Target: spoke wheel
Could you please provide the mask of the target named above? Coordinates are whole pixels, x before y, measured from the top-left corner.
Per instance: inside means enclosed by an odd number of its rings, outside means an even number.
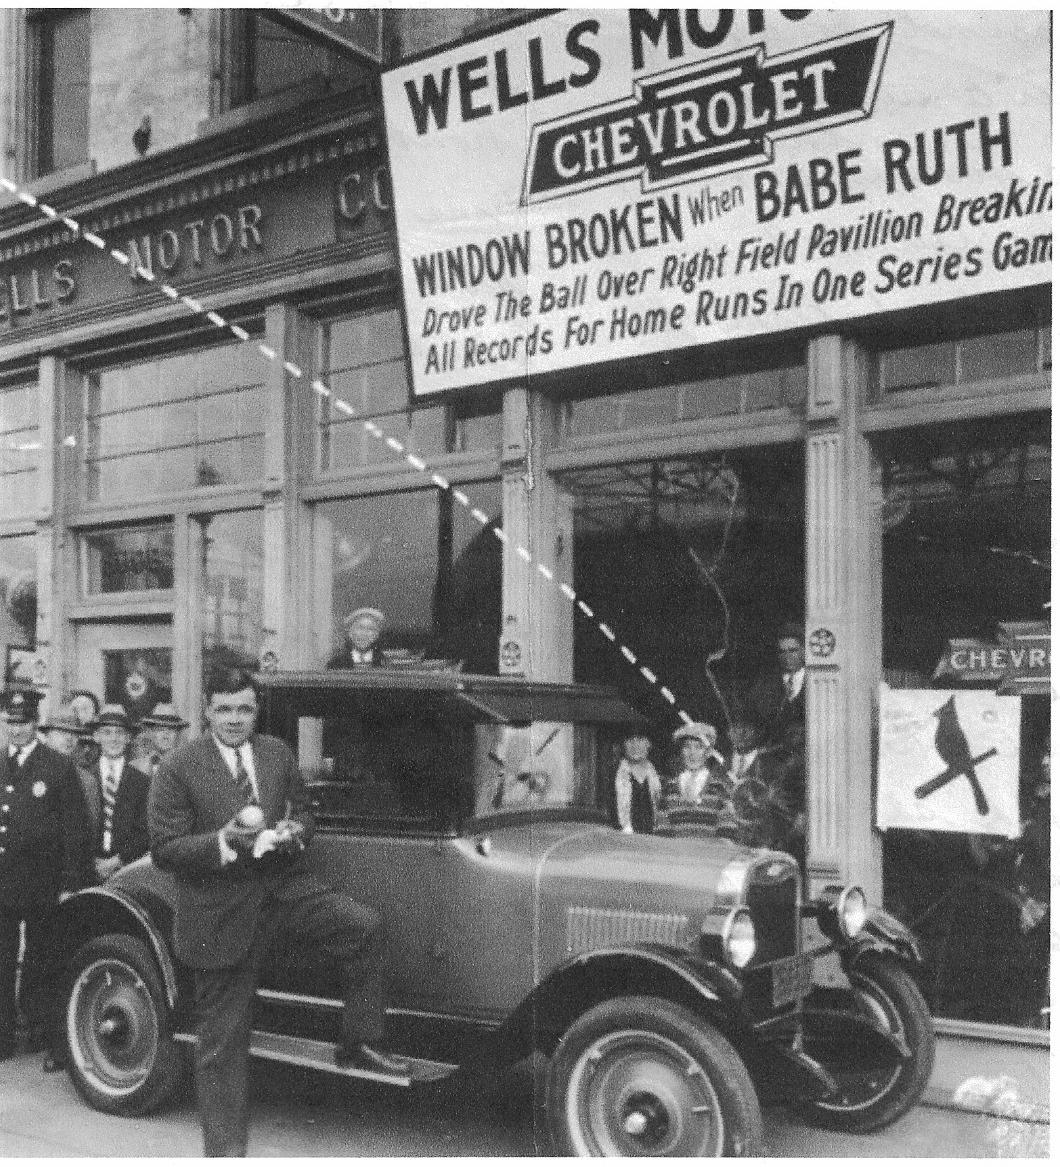
[[[728,1041],[702,1018],[661,998],[632,997],[606,1002],[591,1009],[573,1024],[558,1045],[549,1071],[548,1114],[554,1148],[558,1154],[585,1156],[653,1156],[712,1157],[759,1153],[762,1137],[758,1100],[744,1064]]]
[[[825,1050],[818,1057],[835,1078],[839,1089],[829,1098],[799,1104],[800,1113],[814,1124],[853,1133],[868,1133],[889,1125],[915,1105],[928,1083],[934,1063],[934,1032],[929,1009],[912,977],[892,959],[869,959],[850,973],[851,990],[845,996],[851,1010],[867,1017],[905,1043],[911,1056],[883,1066],[859,1067],[848,1058],[841,1064],[831,1065]]]
[[[83,946],[74,957],[67,981],[65,1026],[68,1049],[68,1072],[82,1096],[94,1107],[111,1113],[137,1115],[156,1108],[179,1082],[180,1066],[178,1054],[168,1034],[165,1000],[157,970],[146,946],[133,937],[115,934],[98,938]]]

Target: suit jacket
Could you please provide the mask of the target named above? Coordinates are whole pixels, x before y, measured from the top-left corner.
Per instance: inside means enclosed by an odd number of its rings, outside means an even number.
[[[20,771],[10,765],[6,748],[0,751],[0,826],[7,828],[0,833],[0,906],[25,911],[44,909],[57,903],[61,890],[75,890],[87,882],[86,859],[88,846],[86,812],[76,772],[69,759],[39,742]]]
[[[149,846],[147,826],[147,807],[151,776],[126,758],[116,797],[112,822],[112,853],[119,856],[123,865],[130,863],[147,853]],[[98,761],[91,770],[81,770],[79,774],[88,814],[91,854],[102,854],[103,809],[102,800],[102,764]]]
[[[750,711],[763,731],[765,744],[778,744],[783,741],[788,727],[794,723],[805,723],[805,707],[806,677],[799,693],[792,701],[788,701],[781,672],[775,670],[758,677],[750,692]]]
[[[180,746],[163,760],[151,788],[148,816],[152,858],[160,868],[171,871],[176,877],[174,948],[179,959],[192,968],[208,969],[233,966],[243,959],[250,947],[269,890],[304,867],[303,855],[269,854],[256,861],[246,855],[227,865],[222,862],[218,833],[246,803],[211,733]],[[274,737],[255,734],[250,739],[261,806],[269,828],[285,817],[298,820],[304,828],[303,843],[309,845],[314,822],[305,807],[303,790],[295,758],[285,743]]]
[[[733,814],[737,822],[736,841],[746,846],[791,850],[798,846],[798,823],[805,806],[804,791],[799,790],[797,770],[792,761],[776,748],[758,749],[753,760],[743,771],[735,783],[732,799]]]

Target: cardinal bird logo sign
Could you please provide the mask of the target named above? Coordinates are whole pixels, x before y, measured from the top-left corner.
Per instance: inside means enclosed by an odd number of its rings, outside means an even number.
[[[883,685],[880,692],[880,739],[877,822],[880,829],[897,828],[962,832],[1017,837],[1020,830],[1018,795],[1020,698],[1002,697],[988,691],[896,690]]]

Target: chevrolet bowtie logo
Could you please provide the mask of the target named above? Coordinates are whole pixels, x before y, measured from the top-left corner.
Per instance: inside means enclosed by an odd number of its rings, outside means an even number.
[[[529,147],[522,199],[524,206],[639,176],[645,191],[752,167],[773,161],[773,141],[863,119],[871,116],[893,25],[889,22],[768,58],[761,43],[718,58],[635,82],[632,97],[535,126]]]

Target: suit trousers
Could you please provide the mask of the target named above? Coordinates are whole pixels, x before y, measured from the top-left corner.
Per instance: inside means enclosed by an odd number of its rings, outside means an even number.
[[[45,1028],[48,1021],[48,1005],[53,964],[53,913],[51,909],[32,911],[0,906],[0,1048],[10,1048],[14,1042],[17,1023],[16,982],[20,941],[20,923],[25,920],[25,941],[18,995],[26,1023],[31,1031]]]
[[[374,1043],[382,1036],[384,1020],[383,972],[386,934],[378,914],[343,894],[325,888],[307,874],[298,873],[277,886],[265,904],[252,947],[242,961],[231,967],[195,970],[197,1048],[195,1059],[196,1089],[206,1157],[246,1155],[248,1128],[248,1065],[254,995],[262,969],[281,970],[305,963],[310,953],[314,962],[327,963],[341,972],[344,992],[343,1038],[346,1043]]]

